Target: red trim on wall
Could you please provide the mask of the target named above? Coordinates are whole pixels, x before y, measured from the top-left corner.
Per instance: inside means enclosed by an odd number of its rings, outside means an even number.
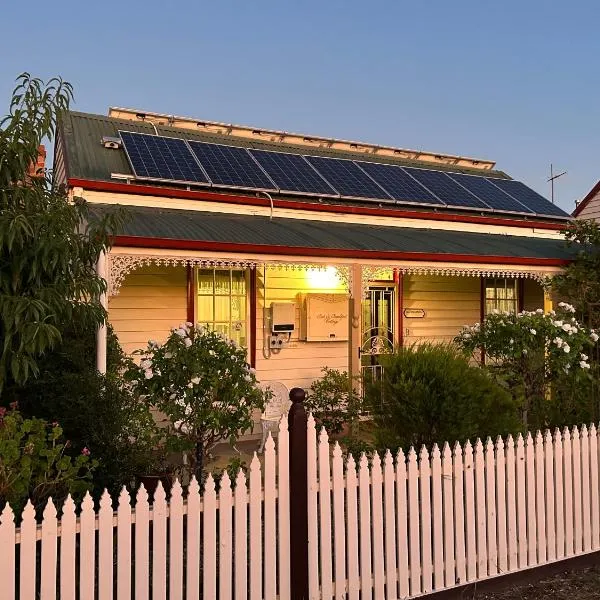
[[[187,265],[187,321],[195,324],[195,300],[194,277],[194,271],[192,265]]]
[[[404,329],[403,324],[404,316],[403,312],[404,308],[403,285],[404,274],[394,269],[394,282],[396,283],[397,291],[397,317],[398,339],[398,343],[401,348],[404,344]]]
[[[598,181],[588,193],[581,202],[577,205],[572,214],[574,217],[578,216],[581,212],[591,200],[600,190],[600,181]]]
[[[441,213],[437,212],[421,212],[409,209],[397,210],[382,208],[321,204],[290,200],[273,199],[274,208],[301,210],[320,212],[339,213],[417,219],[448,222],[470,223],[527,228],[534,228],[550,230],[563,230],[567,224],[541,221],[531,221],[507,217],[483,216]],[[82,187],[87,190],[112,192],[180,199],[201,200],[219,202],[230,204],[262,206],[270,206],[270,201],[264,197],[243,196],[205,191],[197,191],[174,188],[166,188],[147,185],[121,183],[73,178],[68,178],[68,185],[72,187]]]
[[[116,246],[206,251],[225,252],[229,253],[236,252],[255,254],[285,255],[311,257],[354,258],[367,258],[373,260],[403,260],[445,262],[460,262],[480,264],[494,264],[544,266],[567,266],[571,261],[564,259],[528,257],[485,256],[475,255],[410,252],[394,251],[379,251],[352,249],[321,248],[221,242],[196,240],[180,240],[168,238],[151,238],[139,236],[115,236],[112,243]]]
[[[257,278],[256,269],[252,268],[250,271],[250,291],[249,289],[250,297],[250,341],[249,339],[250,347],[250,364],[255,369],[256,365],[257,330],[256,326],[257,318]]]

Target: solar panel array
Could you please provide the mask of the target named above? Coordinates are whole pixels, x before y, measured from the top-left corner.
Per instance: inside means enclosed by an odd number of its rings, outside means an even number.
[[[121,131],[120,135],[136,178],[189,184],[295,194],[308,194],[321,197],[336,197],[386,203],[430,206],[505,213],[559,217],[569,217],[565,212],[519,181],[372,162],[262,150]]]

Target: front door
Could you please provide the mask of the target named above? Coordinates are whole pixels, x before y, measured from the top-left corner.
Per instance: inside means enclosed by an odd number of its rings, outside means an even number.
[[[362,336],[360,352],[361,360],[361,374],[364,382],[375,381],[381,378],[383,368],[381,364],[381,355],[393,352],[394,346],[395,322],[395,286],[370,286],[367,295],[362,304]]]

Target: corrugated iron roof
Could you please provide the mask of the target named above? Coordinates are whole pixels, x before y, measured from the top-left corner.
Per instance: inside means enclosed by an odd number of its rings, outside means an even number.
[[[365,224],[336,223],[311,220],[229,214],[129,206],[125,209],[128,217],[119,235],[151,239],[209,242],[229,244],[256,245],[302,249],[324,249],[348,251],[357,251],[357,255],[364,251],[474,256],[569,260],[573,258],[576,250],[568,247],[563,240],[545,238],[475,233],[446,230],[380,226]],[[90,208],[91,212],[100,214],[115,209],[115,205],[104,205],[92,204]]]

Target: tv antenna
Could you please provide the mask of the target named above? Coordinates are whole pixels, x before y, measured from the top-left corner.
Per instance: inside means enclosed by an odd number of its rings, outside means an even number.
[[[566,171],[556,174],[554,174],[553,169],[553,165],[551,162],[550,167],[550,177],[546,180],[551,183],[551,200],[554,205],[554,181],[559,178],[568,173]]]

